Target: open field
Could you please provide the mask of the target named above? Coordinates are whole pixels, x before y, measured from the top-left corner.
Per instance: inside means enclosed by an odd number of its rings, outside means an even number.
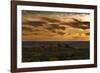
[[[22,44],[22,62],[32,62],[47,61],[51,61],[66,60],[76,60],[89,59],[89,42],[87,41],[23,41]]]

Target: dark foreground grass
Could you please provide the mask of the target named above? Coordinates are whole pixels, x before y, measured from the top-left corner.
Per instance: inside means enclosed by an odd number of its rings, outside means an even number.
[[[22,62],[32,62],[47,61],[51,61],[66,60],[78,60],[85,59],[89,59],[89,42],[81,41],[71,42],[73,41],[69,42],[70,41],[66,42],[56,41],[57,42],[51,41],[45,41],[47,42],[43,41],[34,42],[30,41],[23,41],[22,44],[23,44],[22,47]]]

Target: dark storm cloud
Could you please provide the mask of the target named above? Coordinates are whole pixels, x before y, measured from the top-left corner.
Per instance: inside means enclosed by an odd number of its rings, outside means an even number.
[[[55,29],[51,27],[46,27],[45,29],[49,30],[50,31],[54,31]]]
[[[63,26],[58,27],[63,30],[65,30],[67,28]]]
[[[24,27],[23,25],[22,29],[28,31],[32,32],[32,28],[28,27]]]
[[[64,35],[66,33],[59,31],[55,32],[60,35]]]
[[[72,19],[73,21],[78,22],[80,23],[81,21],[77,19],[73,18]]]
[[[31,34],[38,35],[38,33],[37,33],[33,33]]]
[[[53,28],[49,27],[45,29],[47,29],[47,30],[53,33],[59,34],[60,35],[64,35],[65,33],[60,30],[56,30]]]
[[[45,29],[47,29],[47,30],[53,33],[59,34],[60,35],[64,35],[65,33],[60,30],[56,30],[53,28],[49,27]]]
[[[51,23],[49,24],[48,25],[45,29],[53,33],[56,33],[60,35],[64,35],[66,33],[62,32],[63,29],[63,31],[67,28],[63,26],[60,26],[60,24],[52,23]]]
[[[84,34],[89,35],[91,34],[88,32]]]
[[[73,22],[69,22],[68,24],[68,22],[64,22],[64,24],[62,21],[62,25],[67,25],[75,28],[84,29],[89,29],[90,27],[90,22],[86,21],[81,21],[77,19],[74,19],[73,17]]]
[[[60,22],[60,20],[52,18],[45,17],[41,17],[42,20],[45,20],[52,23],[56,22]]]
[[[56,30],[54,28],[50,27],[46,27],[45,29],[53,33],[56,33]]]
[[[22,24],[25,24],[30,25],[34,27],[37,27],[42,26],[44,26],[42,25],[47,23],[44,21],[27,21],[28,22]]]
[[[53,28],[54,29],[58,29],[65,30],[67,28],[63,26],[60,26],[60,24],[52,23],[48,25],[51,25],[49,27]]]
[[[56,33],[56,30],[51,30],[51,32]]]
[[[71,27],[83,29],[89,29],[89,26],[83,23],[73,23],[69,25],[71,26]]]
[[[23,33],[21,34],[27,36],[29,34],[25,33]]]

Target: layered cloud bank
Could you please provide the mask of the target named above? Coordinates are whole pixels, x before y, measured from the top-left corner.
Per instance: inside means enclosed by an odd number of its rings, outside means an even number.
[[[85,13],[74,13],[64,12],[66,13],[62,12],[51,12],[35,11],[28,11],[24,10],[26,11],[22,11],[22,35],[23,41],[89,41],[90,36],[90,32],[89,30],[90,26],[90,22],[89,18],[90,18],[89,14]]]

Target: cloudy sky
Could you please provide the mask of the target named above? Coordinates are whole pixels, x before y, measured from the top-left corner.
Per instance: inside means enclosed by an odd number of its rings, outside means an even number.
[[[90,24],[90,19],[89,21],[90,15],[87,13],[73,13],[69,12],[71,13],[67,12],[52,12],[36,11],[31,11],[23,10],[22,13],[22,37],[23,41],[89,41],[90,32],[89,30],[90,26],[89,28]]]

